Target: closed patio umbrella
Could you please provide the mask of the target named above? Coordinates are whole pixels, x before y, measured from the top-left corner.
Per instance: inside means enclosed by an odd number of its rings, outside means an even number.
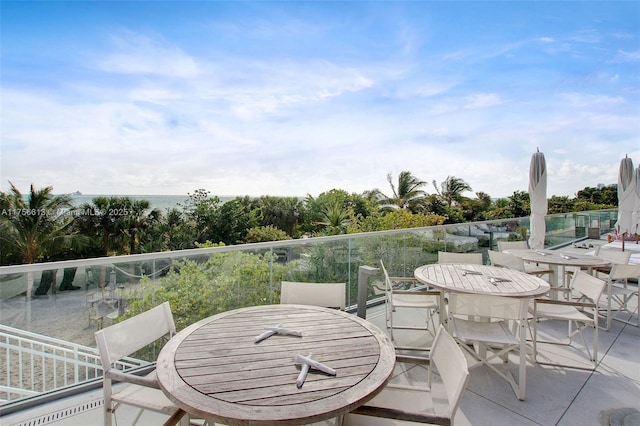
[[[640,231],[640,164],[635,170],[634,182],[635,188],[635,206],[634,211],[632,215],[632,227],[633,225],[632,233],[637,235]]]
[[[632,216],[635,206],[636,191],[635,186],[635,171],[633,165],[632,159],[627,156],[621,160],[619,169],[617,193],[618,195],[618,219],[615,226],[616,233],[621,234],[624,238],[624,234],[628,234],[634,231]]]
[[[545,221],[545,217],[547,213],[547,199],[546,195],[547,189],[547,178],[545,155],[538,150],[533,154],[531,158],[529,178],[529,191],[531,210],[529,248],[536,250],[543,249],[544,245],[546,229]]]

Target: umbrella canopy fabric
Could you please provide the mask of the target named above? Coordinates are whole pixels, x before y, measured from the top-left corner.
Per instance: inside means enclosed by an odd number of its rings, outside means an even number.
[[[632,219],[632,215],[635,208],[636,189],[635,186],[635,171],[633,165],[632,159],[627,156],[621,160],[619,169],[617,193],[618,193],[618,219],[614,228],[618,234],[632,233],[634,228]]]
[[[529,179],[529,192],[531,208],[529,248],[536,250],[543,249],[544,245],[546,229],[545,218],[548,208],[546,195],[547,189],[547,178],[546,163],[544,154],[538,151],[531,156]]]

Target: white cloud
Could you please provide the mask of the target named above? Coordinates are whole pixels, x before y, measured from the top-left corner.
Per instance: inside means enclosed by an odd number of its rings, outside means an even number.
[[[465,102],[464,109],[472,109],[487,108],[497,106],[506,102],[502,99],[500,95],[492,93],[477,93],[469,96],[465,98]]]
[[[310,22],[304,18],[289,20],[285,12],[276,18],[230,19],[214,26],[202,25],[217,42],[204,45],[203,38],[180,38],[180,31],[143,33],[142,25],[117,33],[108,49],[94,52],[96,66],[72,76],[43,68],[23,80],[2,77],[2,189],[9,178],[21,187],[52,185],[57,192],[184,194],[200,187],[224,195],[315,195],[337,187],[354,193],[377,187],[387,192],[386,173],[407,170],[430,183],[454,175],[467,181],[474,189],[500,198],[526,188],[530,156],[538,146],[545,153],[550,173],[550,194],[569,195],[586,186],[614,182],[619,160],[627,152],[639,163],[636,92],[638,83],[627,76],[637,74],[637,55],[624,41],[609,46],[593,32],[580,32],[571,40],[545,27],[522,28],[521,42],[504,33],[471,30],[463,38],[438,32],[437,24],[427,30],[403,18],[368,34],[375,20],[356,28],[358,38],[346,39],[348,17]],[[577,46],[576,39],[590,42],[577,63],[574,55],[541,56],[539,50],[558,52]],[[620,51],[620,61],[607,63],[606,72],[598,72],[606,59],[592,54],[607,55]],[[193,28],[182,28],[183,33],[196,34]],[[242,25],[260,21],[261,26]]]
[[[629,51],[619,50],[616,55],[613,61],[618,63],[623,62],[636,62],[640,61],[640,50],[628,52]]]
[[[584,109],[592,107],[610,107],[627,104],[626,99],[620,96],[596,95],[574,92],[572,93],[562,93],[558,96],[570,107]]]
[[[568,39],[573,42],[581,43],[594,44],[598,43],[602,40],[602,36],[597,30],[593,29],[584,29],[586,30],[581,30],[574,33],[569,36]]]
[[[103,58],[97,59],[96,64],[97,68],[103,71],[112,73],[154,75],[176,78],[188,78],[198,76],[201,71],[195,60],[180,49],[163,40],[159,37],[153,38],[132,32],[126,32],[122,34],[111,36],[114,47],[114,52],[108,54]]]

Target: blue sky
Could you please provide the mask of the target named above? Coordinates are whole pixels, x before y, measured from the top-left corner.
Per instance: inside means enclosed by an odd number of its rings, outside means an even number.
[[[545,155],[548,169],[548,195],[573,195],[583,187],[615,183],[620,159],[627,155],[640,166],[640,2],[400,1],[357,2],[91,1],[1,1],[0,190],[7,191],[10,180],[25,193],[32,182],[38,187],[53,186],[56,194],[79,190],[86,194],[187,194],[201,187],[219,195],[316,195],[335,188],[357,193],[375,188],[390,192],[385,176],[407,170],[428,183],[427,192],[435,192],[431,181],[442,182],[449,174],[466,180],[474,190],[501,198],[526,189],[530,159],[538,147]]]

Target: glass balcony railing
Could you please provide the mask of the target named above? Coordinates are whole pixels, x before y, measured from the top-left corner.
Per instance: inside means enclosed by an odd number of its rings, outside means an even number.
[[[513,219],[284,241],[58,262],[0,267],[0,325],[74,343],[85,348],[95,348],[93,333],[98,329],[143,311],[169,300],[178,330],[205,317],[228,310],[253,305],[278,303],[281,280],[316,282],[347,282],[347,305],[354,310],[358,300],[358,282],[360,266],[378,267],[382,258],[390,274],[396,276],[412,276],[416,266],[437,262],[437,251],[466,252],[482,252],[486,261],[488,249],[495,248],[499,240],[526,240],[529,233],[529,218]],[[546,216],[546,247],[552,248],[611,231],[616,217],[615,209]],[[0,370],[0,401],[10,401],[16,397],[8,389],[19,386],[22,373],[3,360]],[[371,304],[381,300],[384,286],[381,273],[368,275],[366,303]],[[16,359],[17,349],[6,340],[0,341],[0,355],[6,359]],[[160,348],[151,348],[135,357],[143,361],[153,361]],[[22,393],[20,397],[40,391],[34,389]]]

